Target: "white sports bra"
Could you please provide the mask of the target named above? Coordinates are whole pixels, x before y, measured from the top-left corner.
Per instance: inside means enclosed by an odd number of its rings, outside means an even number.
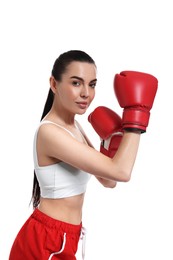
[[[91,176],[90,174],[74,167],[64,162],[60,162],[58,163],[46,166],[39,166],[38,163],[36,145],[37,135],[39,127],[37,128],[34,138],[33,154],[34,158],[34,167],[37,178],[39,183],[41,195],[41,197],[46,198],[57,199],[69,197],[85,193],[87,185],[88,182]],[[58,125],[57,126],[62,128],[70,134],[75,138],[75,136],[68,130],[60,125],[53,123],[55,122],[47,121],[48,120],[40,122],[40,126],[47,123]]]

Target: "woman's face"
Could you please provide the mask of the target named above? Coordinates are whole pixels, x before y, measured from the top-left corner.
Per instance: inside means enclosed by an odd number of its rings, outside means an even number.
[[[81,114],[85,113],[85,112],[91,103],[95,95],[95,88],[97,79],[96,78],[96,69],[95,65],[90,63],[84,62],[73,62],[68,65],[68,66],[65,73],[62,76],[62,77],[61,81],[56,81],[56,88],[54,92],[55,96],[57,100],[57,106],[62,108],[74,114]]]

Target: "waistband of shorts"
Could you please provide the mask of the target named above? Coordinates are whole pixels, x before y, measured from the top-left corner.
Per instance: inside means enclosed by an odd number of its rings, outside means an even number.
[[[82,222],[78,225],[73,224],[65,222],[58,220],[55,219],[49,216],[42,212],[38,209],[35,209],[31,216],[33,218],[43,224],[49,228],[63,231],[64,232],[70,233],[78,235],[80,235],[82,227]]]

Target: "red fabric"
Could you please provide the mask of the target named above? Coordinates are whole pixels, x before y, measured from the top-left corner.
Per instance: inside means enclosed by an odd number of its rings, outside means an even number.
[[[64,250],[59,254],[55,255],[50,259],[55,260],[76,260],[75,254],[76,254],[82,226],[82,224],[78,225],[74,225],[60,221],[54,219],[48,216],[36,209],[33,213],[25,223],[19,232],[12,246],[9,258],[9,260],[48,260],[51,254],[60,251],[62,247],[64,240],[64,233],[66,233],[66,240]]]

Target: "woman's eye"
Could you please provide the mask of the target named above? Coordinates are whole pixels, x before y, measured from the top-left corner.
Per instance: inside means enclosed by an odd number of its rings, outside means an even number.
[[[95,88],[96,86],[96,81],[95,83],[91,83],[90,86],[90,87]]]
[[[80,86],[80,82],[78,81],[74,81],[71,83],[75,86]]]

